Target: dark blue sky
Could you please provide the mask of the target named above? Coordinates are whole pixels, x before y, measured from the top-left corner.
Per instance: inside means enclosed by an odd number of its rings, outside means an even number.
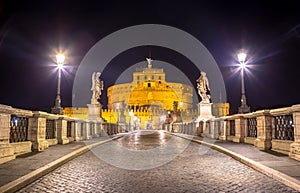
[[[56,49],[68,50],[68,73],[63,74],[62,85],[62,106],[71,106],[72,86],[77,67],[88,50],[97,42],[107,35],[117,30],[134,25],[151,23],[169,25],[186,31],[203,43],[214,57],[222,72],[226,87],[228,100],[234,112],[240,104],[240,79],[239,74],[234,74],[232,65],[235,61],[235,55],[237,51],[243,48],[248,50],[253,66],[250,70],[251,74],[245,75],[246,92],[248,103],[253,109],[262,109],[287,106],[300,103],[300,67],[299,57],[300,51],[300,3],[296,1],[225,1],[211,1],[196,3],[198,1],[182,1],[178,3],[174,1],[87,1],[66,1],[62,0],[36,1],[25,1],[9,0],[0,2],[0,89],[0,104],[4,104],[27,109],[34,109],[47,110],[54,105],[57,81],[51,65],[55,61],[51,57]],[[106,87],[112,85],[125,66],[129,66],[145,59],[149,54],[149,47],[142,47],[122,53],[109,64],[103,75]],[[187,59],[169,50],[158,48],[151,48],[151,54],[154,59],[164,60],[177,66],[184,64],[191,65]],[[192,83],[197,75],[192,69],[188,67],[183,71],[190,75]]]

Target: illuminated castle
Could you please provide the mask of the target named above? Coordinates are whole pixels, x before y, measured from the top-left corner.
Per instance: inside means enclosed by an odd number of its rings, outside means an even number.
[[[174,102],[181,105],[177,105],[177,109],[181,109],[183,110],[192,108],[193,96],[193,88],[190,86],[185,84],[170,82],[166,82],[166,76],[164,70],[161,68],[152,68],[151,59],[148,59],[148,67],[136,69],[136,70],[133,74],[133,80],[131,83],[127,83],[115,85],[108,88],[108,109],[120,109],[120,104],[125,103],[129,109],[135,109],[133,110],[155,108],[167,110],[174,110]]]
[[[109,122],[125,122],[129,123],[133,115],[135,119],[138,119],[142,128],[145,128],[150,120],[152,125],[155,129],[160,125],[162,120],[165,120],[166,112],[179,111],[184,111],[193,107],[193,88],[190,86],[185,84],[166,81],[166,74],[162,68],[153,68],[151,59],[147,57],[148,66],[144,68],[138,68],[133,74],[133,81],[130,83],[126,83],[114,85],[108,88],[107,94],[108,98],[108,110],[104,110],[102,113],[102,117]],[[124,111],[123,121],[120,114],[122,108]],[[193,111],[195,115],[197,111]]]
[[[192,122],[194,118],[198,116],[197,109],[193,109],[193,87],[185,84],[166,81],[166,75],[163,68],[152,68],[152,59],[147,59],[148,63],[148,66],[143,68],[137,68],[133,74],[133,82],[127,83],[117,84],[109,87],[107,91],[108,101],[108,109],[102,109],[102,118],[110,123],[114,123],[125,124],[136,127],[138,124],[141,129],[148,128],[149,123],[151,123],[151,128],[159,129],[163,123],[182,122]],[[88,113],[87,108],[72,108],[64,108],[64,114],[72,117],[83,118],[87,118]],[[212,107],[214,116],[223,116],[229,114],[229,103],[215,103]]]

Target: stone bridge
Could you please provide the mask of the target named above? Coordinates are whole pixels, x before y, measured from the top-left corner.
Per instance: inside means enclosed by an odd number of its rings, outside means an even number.
[[[113,135],[122,132],[126,132],[130,130],[129,124],[113,124],[85,119],[72,118],[67,116],[50,114],[45,112],[19,109],[4,105],[0,105],[0,164],[15,159],[16,156],[33,151],[44,151],[50,146],[58,144],[65,144],[74,141],[79,141],[105,135]],[[300,105],[294,105],[290,107],[268,110],[262,110],[245,114],[238,114],[208,119],[196,122],[176,122],[172,124],[163,124],[161,129],[173,132],[182,133],[214,139],[226,140],[238,143],[246,143],[251,144],[260,149],[267,150],[271,149],[288,155],[292,158],[300,161]]]

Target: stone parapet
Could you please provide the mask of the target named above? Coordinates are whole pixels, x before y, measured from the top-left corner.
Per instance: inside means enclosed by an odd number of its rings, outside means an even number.
[[[235,119],[235,135],[232,140],[233,142],[242,143],[244,142],[245,132],[245,126],[246,122],[244,117],[239,115],[237,115],[237,117]]]
[[[10,114],[6,114],[2,112],[3,113],[0,113],[0,152],[0,163],[2,163],[15,159],[14,150],[10,143],[9,145],[10,129],[10,124],[9,126],[10,120]]]
[[[17,156],[23,154],[30,153],[32,148],[32,142],[30,141],[25,141],[23,142],[11,143],[11,145],[14,149],[14,154]]]
[[[285,154],[287,154],[287,156],[290,152],[290,147],[293,142],[294,141],[282,140],[278,140],[274,139],[271,141],[272,145],[272,150]]]
[[[290,147],[289,157],[291,157],[293,159],[300,161],[300,144],[299,142],[295,142],[291,144]]]
[[[62,117],[60,117],[57,121],[56,125],[57,127],[57,139],[59,144],[65,144],[69,143],[69,139],[67,137],[67,120]]]
[[[38,111],[34,111],[33,114],[33,116],[29,118],[28,128],[29,126],[28,133],[28,141],[29,139],[32,143],[32,149],[36,151],[43,151],[49,147],[49,145],[52,145],[56,143],[51,141],[48,142],[46,139],[46,120],[48,119],[52,119],[57,120],[59,117],[59,115],[47,114],[49,113]]]
[[[293,113],[294,129],[294,141],[290,146],[290,150],[289,155],[290,157],[299,161],[300,161],[300,105],[296,105],[292,106]]]
[[[255,146],[262,150],[267,150],[271,148],[272,146],[271,142],[272,140],[272,117],[269,112],[271,112],[268,110],[261,110],[263,111],[258,111],[253,114],[256,116],[257,124],[257,137],[254,143]]]

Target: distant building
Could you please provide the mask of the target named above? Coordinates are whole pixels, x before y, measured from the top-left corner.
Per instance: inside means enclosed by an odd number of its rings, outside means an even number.
[[[194,120],[198,115],[197,109],[193,109],[193,88],[192,86],[180,83],[166,81],[166,74],[162,68],[152,68],[151,59],[148,59],[148,66],[143,68],[138,68],[133,74],[133,82],[127,83],[117,84],[109,87],[107,91],[108,101],[108,109],[103,109],[102,116],[105,121],[112,123],[122,123],[135,126],[137,125],[141,128],[160,128],[163,123],[177,121],[190,122]],[[224,116],[229,114],[229,103],[216,103],[212,105],[213,115],[217,117]],[[87,118],[88,108],[70,108],[64,108],[64,114],[70,116],[80,118]]]
[[[119,84],[112,86],[108,88],[108,109],[119,109],[121,104],[125,103],[127,108],[136,110],[140,109],[157,108],[167,110],[174,110],[174,102],[177,103],[177,110],[183,109],[181,110],[191,109],[193,106],[193,87],[185,84],[172,82],[166,82],[166,74],[162,68],[153,68],[151,63],[145,68],[141,68],[137,69],[133,74],[133,81],[130,83]]]

